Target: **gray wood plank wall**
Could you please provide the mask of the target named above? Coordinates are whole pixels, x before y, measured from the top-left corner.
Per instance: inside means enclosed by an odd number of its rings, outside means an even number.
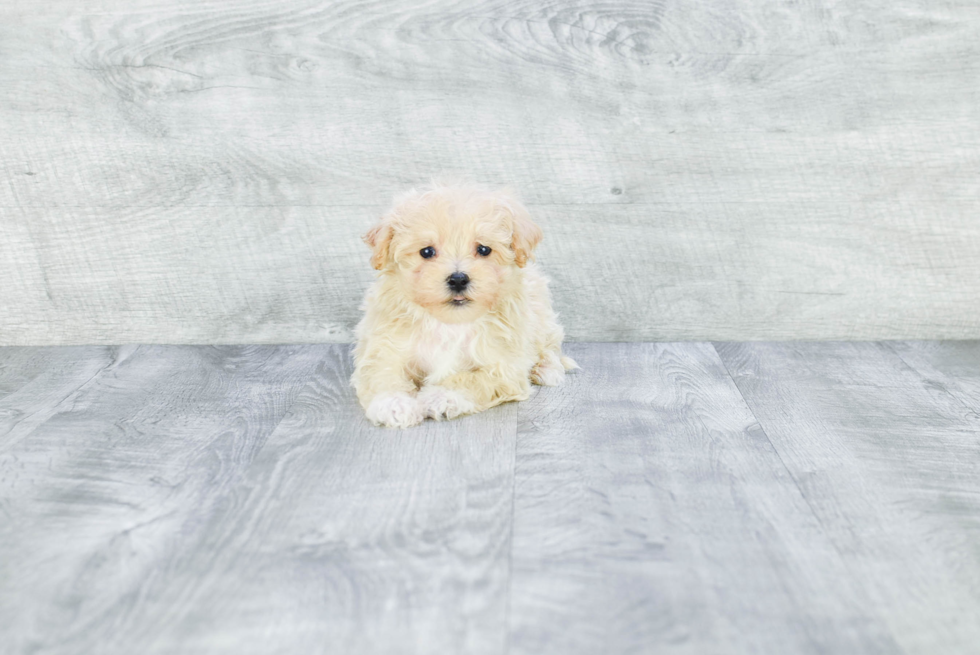
[[[393,193],[447,171],[519,189],[547,233],[539,257],[554,279],[556,302],[572,340],[980,338],[980,13],[976,2],[881,1],[585,2],[328,2],[91,0],[84,2],[6,0],[0,11],[0,344],[349,341],[359,299],[372,274],[359,235],[386,206]]]

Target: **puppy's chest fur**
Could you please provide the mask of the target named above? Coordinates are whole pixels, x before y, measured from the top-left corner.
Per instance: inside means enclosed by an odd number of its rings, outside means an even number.
[[[414,344],[414,367],[422,377],[429,382],[437,382],[461,371],[473,369],[476,365],[473,356],[473,348],[477,335],[477,328],[472,324],[447,324],[431,319],[427,319]]]

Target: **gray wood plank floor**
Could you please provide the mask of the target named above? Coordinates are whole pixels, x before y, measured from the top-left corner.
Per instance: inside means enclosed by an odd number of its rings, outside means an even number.
[[[0,651],[3,655],[109,653],[691,653],[977,653],[980,626],[980,342],[694,343],[571,344],[569,351],[584,367],[563,386],[473,417],[401,431],[375,429],[365,422],[348,385],[350,363],[347,345],[199,347],[149,346],[0,349]]]

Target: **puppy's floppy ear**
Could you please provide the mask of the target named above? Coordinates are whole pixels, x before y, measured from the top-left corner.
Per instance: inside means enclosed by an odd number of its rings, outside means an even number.
[[[541,240],[543,235],[541,230],[532,220],[526,207],[518,201],[509,198],[505,204],[513,218],[512,225],[512,239],[511,248],[515,255],[515,263],[520,267],[524,267],[529,260],[533,260],[533,251]]]
[[[374,269],[379,270],[383,268],[387,263],[389,259],[389,255],[390,245],[393,234],[392,228],[386,220],[383,219],[379,224],[369,230],[363,237],[364,242],[372,248],[373,251],[370,262]]]

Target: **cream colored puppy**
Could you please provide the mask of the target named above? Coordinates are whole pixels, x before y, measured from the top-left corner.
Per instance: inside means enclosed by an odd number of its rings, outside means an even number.
[[[530,260],[542,234],[523,205],[506,192],[492,192],[476,187],[435,185],[420,192],[413,190],[396,199],[394,207],[363,238],[373,250],[371,265],[381,273],[367,293],[362,309],[366,313],[358,326],[353,385],[369,420],[378,425],[405,428],[429,418],[440,420],[480,411],[504,402],[529,398],[530,383],[552,386],[560,384],[575,362],[561,354],[563,331],[553,311],[545,277]]]

